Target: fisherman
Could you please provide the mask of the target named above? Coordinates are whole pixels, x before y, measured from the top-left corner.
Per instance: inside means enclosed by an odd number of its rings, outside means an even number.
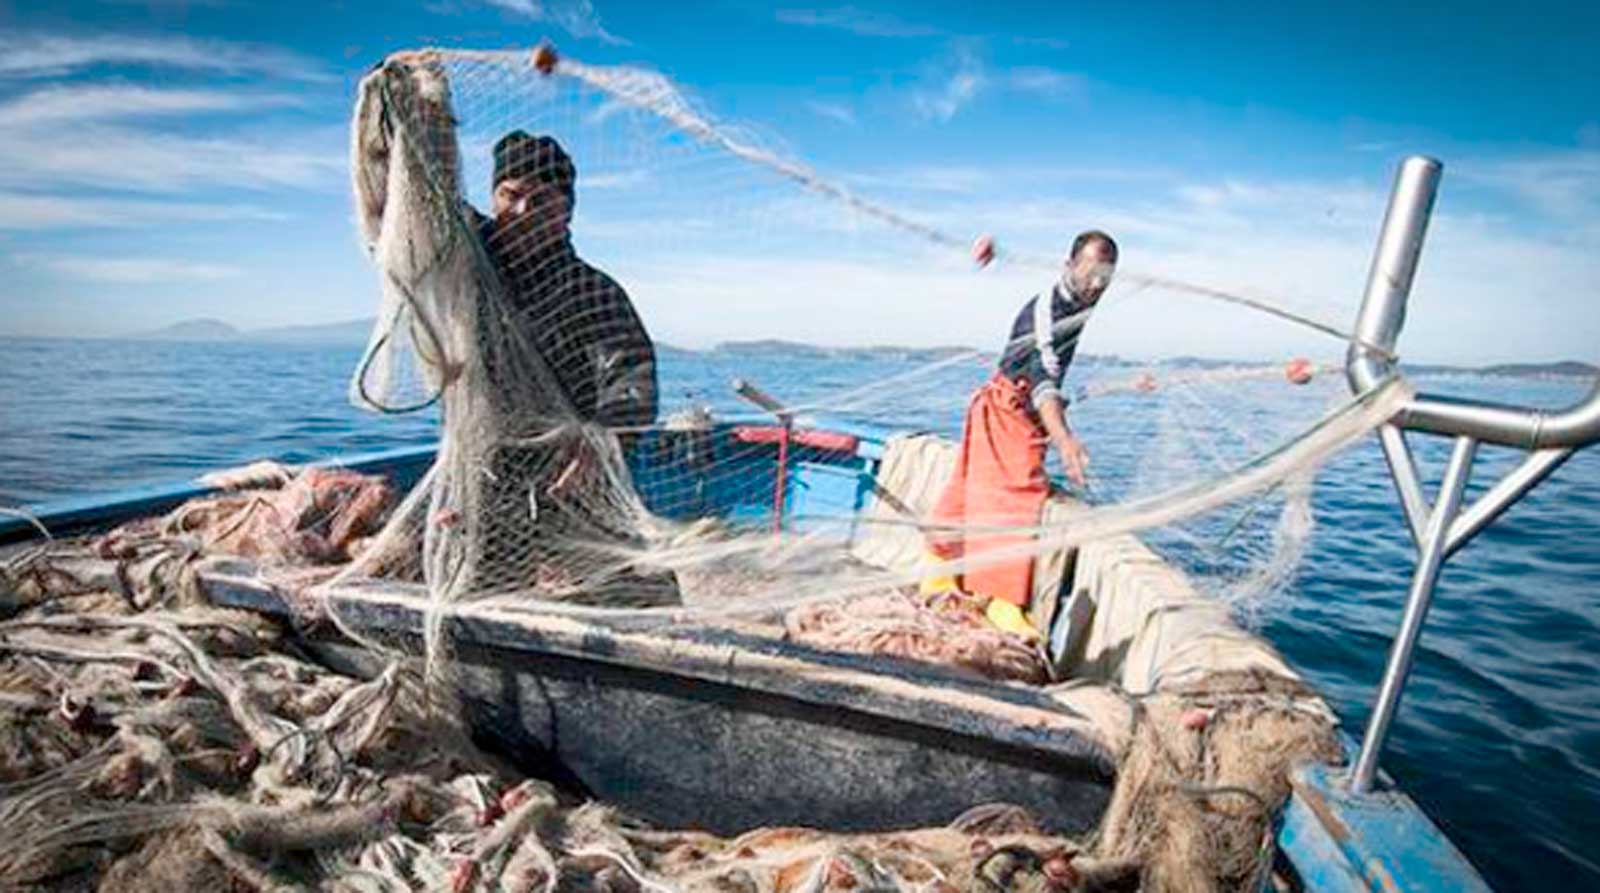
[[[1030,637],[1037,633],[1024,614],[1032,595],[1032,556],[1022,555],[1002,560],[982,560],[981,552],[1026,544],[1027,536],[979,532],[984,527],[1016,528],[1036,525],[1050,489],[1045,469],[1046,444],[1054,445],[1069,479],[1082,487],[1090,460],[1086,449],[1067,423],[1063,380],[1087,320],[1111,280],[1119,254],[1115,241],[1103,231],[1089,230],[1076,236],[1059,280],[1049,290],[1027,301],[1018,314],[993,376],[970,397],[956,466],[933,510],[927,544],[933,566],[963,558],[976,559],[962,575],[958,587],[988,600],[985,615],[1000,629]],[[956,579],[938,572],[922,581],[925,593],[958,588]]]
[[[654,424],[659,406],[654,345],[626,292],[614,279],[579,258],[572,244],[570,225],[575,203],[576,167],[555,138],[516,130],[503,136],[493,147],[492,216],[473,215],[485,249],[505,288],[479,323],[491,393],[511,427],[498,435],[513,440],[496,450],[486,472],[493,479],[486,507],[483,568],[532,562],[544,589],[586,602],[613,605],[675,603],[679,598],[671,575],[633,569],[616,556],[644,548],[639,532],[612,496],[633,489],[622,454],[641,430]]]
[[[493,147],[492,217],[479,219],[479,233],[507,288],[508,318],[489,322],[524,335],[557,380],[578,419],[611,429],[636,430],[653,424],[659,407],[654,347],[628,295],[614,279],[582,260],[572,246],[570,225],[574,208],[576,172],[572,160],[553,137],[516,130],[503,136]]]

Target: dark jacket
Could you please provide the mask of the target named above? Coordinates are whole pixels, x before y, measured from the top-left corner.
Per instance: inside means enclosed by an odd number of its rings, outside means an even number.
[[[653,345],[626,292],[614,279],[579,258],[567,237],[554,244],[536,244],[534,239],[523,239],[509,246],[495,244],[493,220],[477,215],[479,233],[507,288],[503,318],[484,322],[519,331],[551,372],[580,418],[607,427],[644,427],[654,423],[658,409],[657,378]],[[515,393],[525,391],[518,387],[501,388]]]

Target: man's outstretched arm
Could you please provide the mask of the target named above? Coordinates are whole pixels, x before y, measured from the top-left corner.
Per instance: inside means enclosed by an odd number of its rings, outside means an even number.
[[[1046,432],[1061,458],[1068,477],[1079,486],[1084,486],[1089,462],[1089,457],[1086,449],[1067,424],[1065,403],[1058,394],[1048,394],[1038,401],[1037,408]]]

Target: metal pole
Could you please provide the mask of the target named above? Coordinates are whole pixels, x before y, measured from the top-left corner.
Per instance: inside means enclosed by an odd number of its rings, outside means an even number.
[[[1446,559],[1566,461],[1576,451],[1571,448],[1555,448],[1537,451],[1528,455],[1521,464],[1458,516],[1449,528],[1445,551]]]
[[[1424,529],[1430,508],[1421,487],[1412,455],[1403,433],[1394,423],[1388,423],[1379,429],[1380,441],[1400,498],[1407,526],[1416,547],[1420,549],[1424,538]]]
[[[1370,791],[1377,770],[1378,758],[1394,716],[1413,661],[1415,647],[1427,614],[1444,557],[1450,525],[1459,509],[1478,443],[1468,436],[1456,440],[1445,472],[1435,506],[1429,517],[1399,630],[1392,646],[1372,716],[1367,727],[1351,781],[1351,790],[1357,794]]]
[[[1354,332],[1357,342],[1352,344],[1347,355],[1347,372],[1352,388],[1358,393],[1369,390],[1392,371],[1392,357],[1378,354],[1362,345],[1373,345],[1391,354],[1405,319],[1406,302],[1413,280],[1443,167],[1436,159],[1413,155],[1405,160],[1398,171],[1368,278],[1362,305]]]

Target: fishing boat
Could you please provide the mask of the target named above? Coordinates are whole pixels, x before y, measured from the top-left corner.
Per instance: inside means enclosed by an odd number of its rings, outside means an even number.
[[[1334,716],[1268,642],[1244,630],[1131,533],[1038,556],[1034,610],[1055,680],[1042,686],[1000,681],[931,664],[817,648],[787,636],[781,616],[753,613],[660,624],[614,611],[463,606],[447,620],[460,688],[478,734],[535,772],[659,824],[729,833],[772,824],[868,830],[942,823],[971,805],[999,801],[1020,805],[1065,833],[1090,833],[1108,814],[1139,695],[1181,689],[1186,679],[1227,675],[1272,681],[1275,692],[1309,715]],[[1397,707],[1440,568],[1446,558],[1580,448],[1600,437],[1600,389],[1579,406],[1557,414],[1415,395],[1379,432],[1420,557],[1370,723],[1360,742],[1341,731],[1343,758],[1295,766],[1286,803],[1272,818],[1272,881],[1278,890],[1487,890],[1471,864],[1417,805],[1378,770],[1378,757]],[[745,525],[797,526],[814,514],[873,516],[925,512],[954,457],[944,441],[843,424],[799,427],[778,402],[742,385],[765,416],[717,421],[690,432],[725,471],[734,462],[741,487],[722,488],[672,446],[684,432],[650,431],[633,443],[629,463],[645,505]],[[1391,360],[1440,174],[1438,162],[1413,157],[1399,171],[1348,360],[1349,383],[1358,393],[1402,376]],[[374,675],[381,659],[331,625],[317,622],[244,561],[213,557],[198,574],[212,602],[280,618],[317,660],[351,675]],[[170,509],[211,491],[191,482],[39,507],[35,519],[0,518],[0,545],[20,549],[40,537],[90,533]],[[422,584],[356,581],[325,588],[326,608],[349,629],[395,641],[421,639],[430,606]],[[862,522],[842,546],[850,559],[893,569],[916,561],[919,550],[914,529]],[[1467,508],[1461,498],[1479,442],[1519,447],[1529,453],[1526,462]],[[338,465],[410,487],[435,459],[431,447],[340,458]],[[1455,437],[1455,448],[1434,503],[1424,497],[1403,431]],[[115,561],[86,559],[73,573],[114,586]],[[1047,520],[1066,518],[1080,507],[1062,497],[1047,506]]]

